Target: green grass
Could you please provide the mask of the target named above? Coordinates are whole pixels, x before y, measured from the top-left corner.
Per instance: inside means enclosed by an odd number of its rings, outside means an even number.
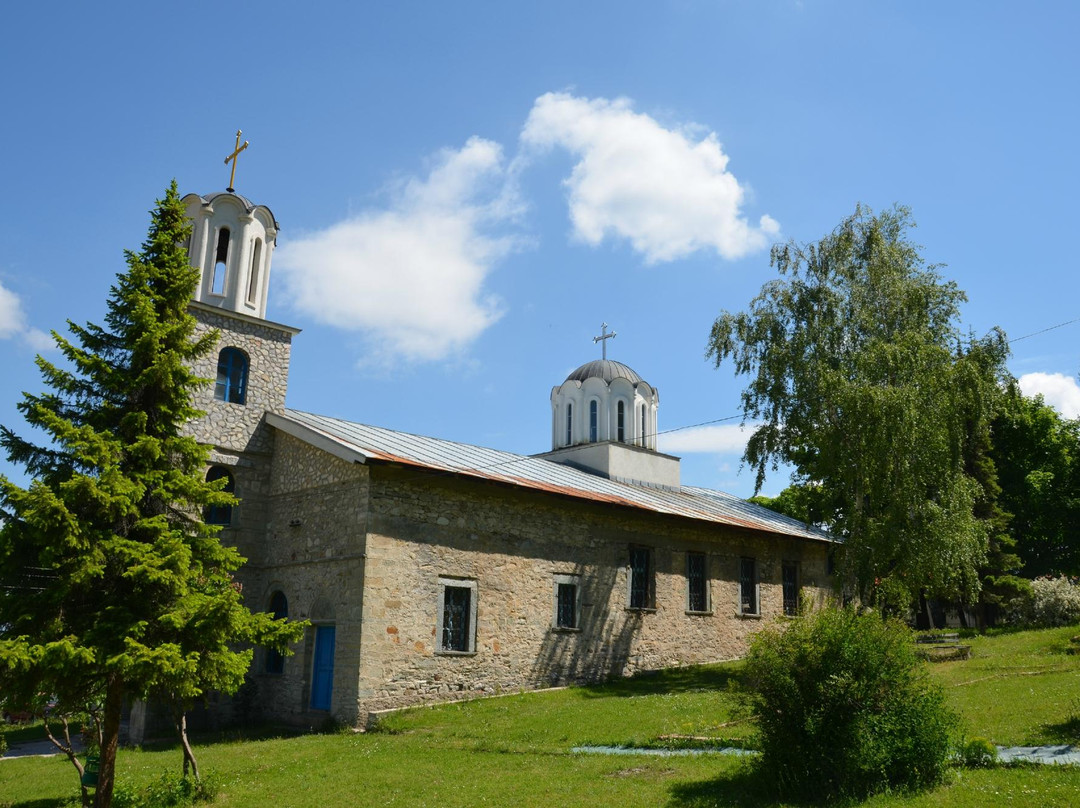
[[[739,744],[753,743],[754,731],[738,689],[741,665],[731,664],[670,671],[601,686],[515,695],[397,713],[386,718],[379,731],[360,735],[347,733],[229,742],[205,740],[196,747],[202,769],[214,775],[221,790],[215,805],[329,808],[338,805],[393,806],[665,806],[750,808],[776,805],[746,760],[713,756],[689,758],[606,757],[569,754],[570,747],[589,744],[670,745],[669,735],[708,736]],[[1080,742],[1080,657],[1063,653],[1078,628],[1001,634],[970,639],[976,655],[969,661],[928,665],[964,718],[968,736],[984,736],[1000,744]],[[900,806],[1080,806],[1080,768],[957,770],[948,784],[927,794],[878,796],[859,805],[877,808]],[[64,759],[5,760],[0,765],[0,806],[58,808],[77,792],[74,770]],[[158,778],[164,769],[178,771],[181,759],[177,747],[122,751],[119,766],[119,780],[140,787]]]

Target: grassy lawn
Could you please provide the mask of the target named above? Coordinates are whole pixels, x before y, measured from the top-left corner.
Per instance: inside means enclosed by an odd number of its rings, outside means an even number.
[[[201,767],[215,776],[221,789],[216,806],[326,807],[347,804],[371,806],[691,806],[771,806],[767,785],[759,782],[746,760],[715,756],[666,758],[570,755],[570,747],[590,744],[665,745],[667,735],[704,735],[735,744],[753,743],[754,731],[737,688],[740,666],[736,663],[673,671],[602,686],[523,694],[393,714],[374,733],[317,735],[238,742],[203,742],[196,748]],[[1001,744],[1080,742],[1080,656],[1065,655],[1068,638],[1080,630],[1071,629],[1003,634],[971,639],[976,655],[969,661],[930,665],[955,707],[962,713],[969,736],[983,736]],[[884,795],[861,804],[867,806],[1080,806],[1080,768],[957,770],[949,784],[925,795]],[[0,807],[57,808],[76,792],[74,770],[64,760],[38,758],[0,761]],[[120,781],[136,785],[150,783],[166,769],[178,771],[181,753],[175,748],[122,751],[120,761]]]

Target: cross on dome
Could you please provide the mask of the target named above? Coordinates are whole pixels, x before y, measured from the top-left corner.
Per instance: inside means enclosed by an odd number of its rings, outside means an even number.
[[[593,337],[594,344],[600,342],[602,346],[602,358],[606,361],[606,350],[607,340],[614,338],[618,335],[613,331],[609,334],[606,330],[608,326],[607,322],[602,322],[602,335]]]

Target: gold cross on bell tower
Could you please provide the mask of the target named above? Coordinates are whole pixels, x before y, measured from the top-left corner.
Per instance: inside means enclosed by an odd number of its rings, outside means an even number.
[[[235,193],[234,186],[235,175],[237,160],[240,153],[248,147],[249,143],[247,140],[241,146],[240,139],[243,131],[238,129],[236,136],[236,145],[234,151],[223,161],[226,165],[232,162],[232,166],[229,184],[226,190],[231,193]]]

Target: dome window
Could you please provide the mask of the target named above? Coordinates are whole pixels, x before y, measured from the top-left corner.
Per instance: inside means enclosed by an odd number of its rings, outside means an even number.
[[[620,400],[617,403],[617,440],[620,442],[625,442],[625,405],[624,401]]]
[[[572,442],[573,412],[573,404],[568,402],[566,410],[566,426],[565,445],[570,446]]]
[[[240,349],[232,347],[225,347],[219,355],[215,393],[216,400],[244,405],[246,401],[246,387],[248,375],[248,358]]]
[[[590,401],[589,408],[589,442],[598,442],[598,403],[595,399]]]

